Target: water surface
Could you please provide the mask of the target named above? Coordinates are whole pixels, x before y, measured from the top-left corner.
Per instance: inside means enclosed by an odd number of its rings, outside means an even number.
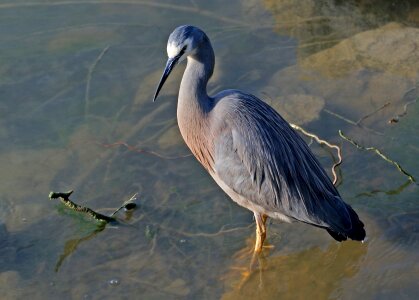
[[[372,152],[361,151],[339,137],[338,129],[363,145],[377,147],[419,179],[419,110],[418,106],[419,34],[419,7],[412,1],[265,1],[44,1],[22,1],[0,2],[0,289],[6,299],[106,298],[183,299],[241,299],[316,298],[412,299],[419,293],[419,221],[418,188],[393,166]],[[189,153],[181,138],[176,125],[176,97],[184,66],[178,67],[166,84],[157,102],[150,102],[166,61],[165,45],[169,33],[177,26],[187,23],[204,28],[211,39],[217,56],[216,69],[208,91],[214,92],[227,88],[243,89],[258,96],[274,106],[288,120],[342,147],[344,161],[339,171],[339,190],[345,200],[354,207],[366,225],[369,238],[364,244],[354,242],[336,243],[325,231],[301,224],[269,223],[268,243],[275,247],[268,249],[253,268],[249,269],[254,231],[252,213],[233,204]],[[121,224],[100,231],[93,222],[48,199],[49,190],[64,191],[74,189],[73,201],[107,213],[138,192],[139,207],[130,217],[120,214]],[[337,154],[306,139],[329,173]]]

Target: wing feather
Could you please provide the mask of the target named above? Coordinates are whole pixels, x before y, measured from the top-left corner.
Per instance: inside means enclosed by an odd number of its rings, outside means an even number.
[[[233,190],[250,201],[270,211],[275,211],[297,220],[317,226],[328,228],[335,232],[350,236],[350,232],[364,226],[352,208],[343,201],[326,173],[303,140],[278,113],[265,103],[254,96],[235,91],[222,96],[217,103],[225,113],[225,117],[218,129],[218,133],[214,135],[218,137],[215,143],[215,169],[219,177]]]

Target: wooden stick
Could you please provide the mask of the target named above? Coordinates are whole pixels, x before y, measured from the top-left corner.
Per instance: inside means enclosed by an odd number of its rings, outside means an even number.
[[[362,150],[371,151],[375,152],[377,154],[386,161],[392,164],[402,173],[408,177],[411,182],[416,182],[415,178],[410,174],[402,168],[400,164],[394,161],[389,158],[378,149],[374,147],[366,147],[362,146],[358,143],[346,136],[345,136],[341,130],[339,130],[339,135],[344,139],[349,142],[357,148]]]
[[[330,143],[322,139],[321,139],[316,135],[307,131],[301,127],[295,124],[290,123],[291,127],[301,132],[305,135],[314,139],[318,144],[325,145],[331,148],[336,149],[338,157],[338,162],[334,163],[332,167],[332,172],[334,177],[333,184],[336,185],[338,178],[336,171],[336,169],[342,162],[341,149],[336,145]]]

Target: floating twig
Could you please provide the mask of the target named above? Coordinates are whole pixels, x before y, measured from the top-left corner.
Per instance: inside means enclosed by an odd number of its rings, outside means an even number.
[[[409,101],[404,105],[404,109],[402,113],[400,114],[395,115],[393,118],[388,121],[388,123],[393,124],[399,122],[400,118],[406,115],[407,113],[407,107],[411,104],[415,103],[417,100],[417,98],[410,101]],[[405,92],[402,98],[402,100],[411,92],[415,90],[416,90],[417,86],[414,86]]]
[[[356,125],[361,126],[360,123],[366,119],[370,117],[376,113],[383,109],[391,104],[392,103],[388,102],[386,103],[379,108],[372,112],[360,118],[356,123]]]
[[[131,210],[135,208],[136,206],[135,202],[133,202],[137,200],[137,197],[138,193],[135,193],[130,199],[126,201],[117,209],[111,214],[111,217],[115,215],[117,213],[122,209]]]
[[[363,117],[358,120],[359,121],[354,121],[346,117],[332,111],[328,109],[324,108],[323,111],[331,115],[348,123],[354,126],[360,127],[361,128],[378,135],[384,135],[384,134],[373,129],[367,127],[359,123],[361,122],[366,118],[370,117],[370,116],[388,105],[389,104],[385,104],[384,106],[375,111],[371,113],[366,115],[366,117]]]
[[[338,157],[338,161],[332,165],[332,172],[334,177],[333,184],[336,185],[338,178],[336,171],[336,169],[342,162],[341,150],[339,146],[330,143],[322,139],[321,139],[316,135],[312,133],[308,132],[304,129],[296,124],[290,123],[291,127],[301,132],[305,135],[315,140],[318,144],[325,145],[331,148],[336,149]]]
[[[407,116],[407,107],[412,104],[417,102],[417,98],[408,102],[404,105],[404,109],[402,113],[400,114],[398,114],[389,120],[388,123],[391,124],[398,123],[400,118],[405,116],[406,114]]]
[[[111,223],[117,222],[117,219],[113,217],[117,212],[123,208],[130,209],[128,210],[135,208],[136,204],[134,202],[136,199],[137,194],[136,194],[122,204],[118,209],[113,212],[111,216],[104,215],[94,211],[90,208],[79,205],[70,200],[69,198],[73,191],[67,192],[50,192],[49,197],[51,199],[59,199],[64,205],[77,212],[85,213],[94,219],[99,222],[99,224],[94,231],[85,236],[81,238],[74,239],[67,241],[65,245],[63,254],[61,254],[57,262],[55,267],[55,271],[57,272],[66,258],[76,250],[79,244],[92,238],[97,234],[102,231],[106,228],[106,224]]]
[[[103,57],[108,50],[110,46],[108,45],[103,49],[99,55],[92,64],[89,68],[87,76],[86,86],[85,93],[85,119],[87,116],[89,111],[90,101],[90,88],[92,76],[94,70],[97,65]]]
[[[416,182],[415,178],[401,167],[400,164],[392,160],[385,155],[378,149],[374,147],[365,147],[356,142],[343,134],[343,133],[340,129],[339,131],[339,135],[344,139],[349,142],[357,148],[362,150],[371,151],[375,152],[376,153],[382,158],[386,161],[392,164],[402,173],[408,177],[411,182]]]
[[[82,206],[75,203],[70,200],[69,198],[73,191],[68,191],[70,192],[62,192],[64,193],[58,192],[50,192],[49,197],[51,199],[55,199],[60,198],[60,201],[66,206],[75,211],[87,214],[96,220],[100,222],[108,223],[111,222],[115,222],[116,220],[115,218],[111,217],[98,213],[87,207]]]

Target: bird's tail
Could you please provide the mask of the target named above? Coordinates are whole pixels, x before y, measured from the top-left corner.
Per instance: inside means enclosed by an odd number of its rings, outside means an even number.
[[[330,228],[326,228],[326,229],[331,236],[336,240],[340,242],[348,239],[349,238],[353,240],[362,241],[364,241],[366,234],[363,223],[359,218],[355,211],[348,205],[348,212],[350,216],[351,220],[352,227],[348,230],[343,231],[341,230],[337,230]]]

